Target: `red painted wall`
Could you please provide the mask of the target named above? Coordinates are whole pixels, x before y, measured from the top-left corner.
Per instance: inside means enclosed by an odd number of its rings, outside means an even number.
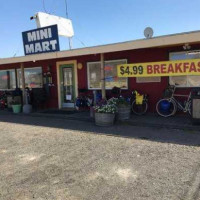
[[[32,62],[28,62],[23,65],[26,67],[35,67],[42,66],[43,72],[47,72],[48,67],[50,66],[54,86],[50,88],[50,96],[46,106],[49,108],[57,108],[58,106],[57,78],[56,67],[56,62],[58,61],[77,60],[78,63],[82,63],[83,67],[80,71],[78,68],[78,89],[87,89],[87,62],[94,62],[100,60],[100,55],[88,55],[86,56],[82,56],[74,57],[63,59],[53,59],[49,60]],[[143,49],[118,52],[109,53],[105,54],[105,60],[127,59],[128,64],[129,63],[154,62],[159,61],[165,61],[169,60],[169,52],[173,52],[182,51],[182,45],[179,46],[171,47],[155,48]],[[162,97],[162,94],[168,83],[168,77],[162,77],[160,83],[136,83],[136,78],[129,78],[128,83],[130,91],[135,89],[142,93],[149,94],[149,107],[151,112],[155,111],[155,105],[158,100]],[[9,65],[0,65],[0,69],[8,69],[19,68],[21,64],[13,64]],[[200,49],[200,44],[195,44],[197,45],[192,45],[192,49]],[[182,88],[182,91],[187,93],[189,91]],[[107,93],[109,94],[109,90]]]

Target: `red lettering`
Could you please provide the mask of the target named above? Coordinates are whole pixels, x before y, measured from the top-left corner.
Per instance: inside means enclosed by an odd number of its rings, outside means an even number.
[[[187,72],[187,70],[189,67],[189,62],[188,64],[187,62],[183,64],[184,70],[184,72]]]
[[[152,65],[147,65],[147,74],[152,74],[153,72]]]
[[[166,73],[166,64],[161,64],[161,73]]]
[[[157,74],[155,73],[160,74],[159,66],[160,67],[159,65],[154,65],[154,74]]]
[[[198,72],[200,72],[200,62],[198,62]]]
[[[196,72],[197,72],[197,70],[194,62],[192,62],[190,66],[189,72],[193,72],[191,71]]]
[[[168,73],[174,73],[174,69],[172,64],[169,64],[168,69]]]
[[[176,63],[175,66],[175,72],[178,73],[178,72],[182,73],[183,72],[181,68],[182,63]]]

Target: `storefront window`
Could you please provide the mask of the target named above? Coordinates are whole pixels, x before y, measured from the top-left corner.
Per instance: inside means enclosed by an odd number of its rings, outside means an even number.
[[[34,68],[26,68],[24,69],[25,81],[25,87],[34,88],[41,88],[43,84],[42,77],[42,68],[40,67],[36,67]],[[22,88],[21,70],[22,69],[18,69],[17,71],[18,83],[18,87]]]
[[[127,89],[128,87],[128,79],[126,78],[121,78],[117,77],[117,65],[124,64],[128,63],[127,62],[126,60],[118,60],[114,61],[105,61],[105,75],[106,89],[112,89],[114,86],[123,88]],[[99,62],[91,62],[87,64],[88,78],[88,88],[91,89],[100,89],[101,87],[101,63]]]
[[[11,89],[15,89],[16,87],[16,83],[15,70],[13,69],[11,70],[1,70],[0,73],[0,89],[2,90]]]
[[[189,75],[187,76],[175,76],[169,77],[169,81],[170,85],[177,85],[177,87],[199,87],[200,85],[200,76],[196,75]],[[184,52],[170,53],[170,60],[176,60],[193,59],[199,59],[200,57],[200,52],[195,52],[196,51],[192,52]]]

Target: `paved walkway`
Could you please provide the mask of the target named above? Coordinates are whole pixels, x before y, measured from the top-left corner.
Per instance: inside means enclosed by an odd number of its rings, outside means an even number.
[[[200,124],[195,124],[191,117],[192,116],[184,115],[178,115],[171,117],[165,118],[158,115],[154,113],[148,113],[148,114],[141,116],[133,115],[132,113],[131,118],[131,119],[123,121],[119,121],[115,123],[119,124],[128,125],[142,127],[150,127],[163,128],[172,129],[189,130],[193,130],[200,131]],[[92,122],[95,120],[94,119],[90,117],[90,113],[88,111],[74,112],[66,112],[66,114],[62,111],[60,114],[56,111],[55,113],[51,112],[39,112],[31,113],[30,116],[37,117],[55,118],[66,119],[82,121]],[[12,115],[12,112],[10,112],[2,110],[0,113],[4,115]],[[24,115],[22,113],[18,115]]]
[[[149,113],[143,116],[131,115],[131,119],[121,122],[117,122],[115,123],[121,124],[125,124],[134,126],[145,127],[151,127],[176,129],[187,130],[200,130],[200,125],[195,125],[192,120],[191,116],[185,115],[178,115],[171,117],[165,118],[152,113]],[[35,116],[51,117],[62,118],[73,119],[75,120],[92,122],[95,120],[90,117],[90,116],[89,112],[79,112],[71,114],[53,114],[43,113],[39,112],[41,113],[34,113],[30,115]]]
[[[153,127],[174,129],[178,129],[185,130],[183,129],[192,130],[200,130],[200,125],[194,124],[193,123],[191,116],[183,115],[178,115],[171,117],[166,118],[159,116],[156,114],[146,114],[148,115],[138,116],[132,115],[131,119],[124,122],[122,123],[126,123],[130,125],[146,127]]]

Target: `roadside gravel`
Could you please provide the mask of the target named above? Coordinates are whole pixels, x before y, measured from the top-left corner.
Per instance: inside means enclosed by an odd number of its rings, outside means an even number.
[[[200,181],[200,134],[197,132],[149,128],[143,128],[119,125],[109,128],[101,128],[97,127],[92,123],[49,118],[9,115],[0,117],[0,199],[5,200],[27,200],[32,199],[41,200],[45,199],[52,200],[91,200],[95,199],[100,200],[112,200],[116,199],[123,200],[179,200],[200,199],[199,193]],[[116,137],[110,134],[123,135],[123,133],[130,133],[128,137]]]

